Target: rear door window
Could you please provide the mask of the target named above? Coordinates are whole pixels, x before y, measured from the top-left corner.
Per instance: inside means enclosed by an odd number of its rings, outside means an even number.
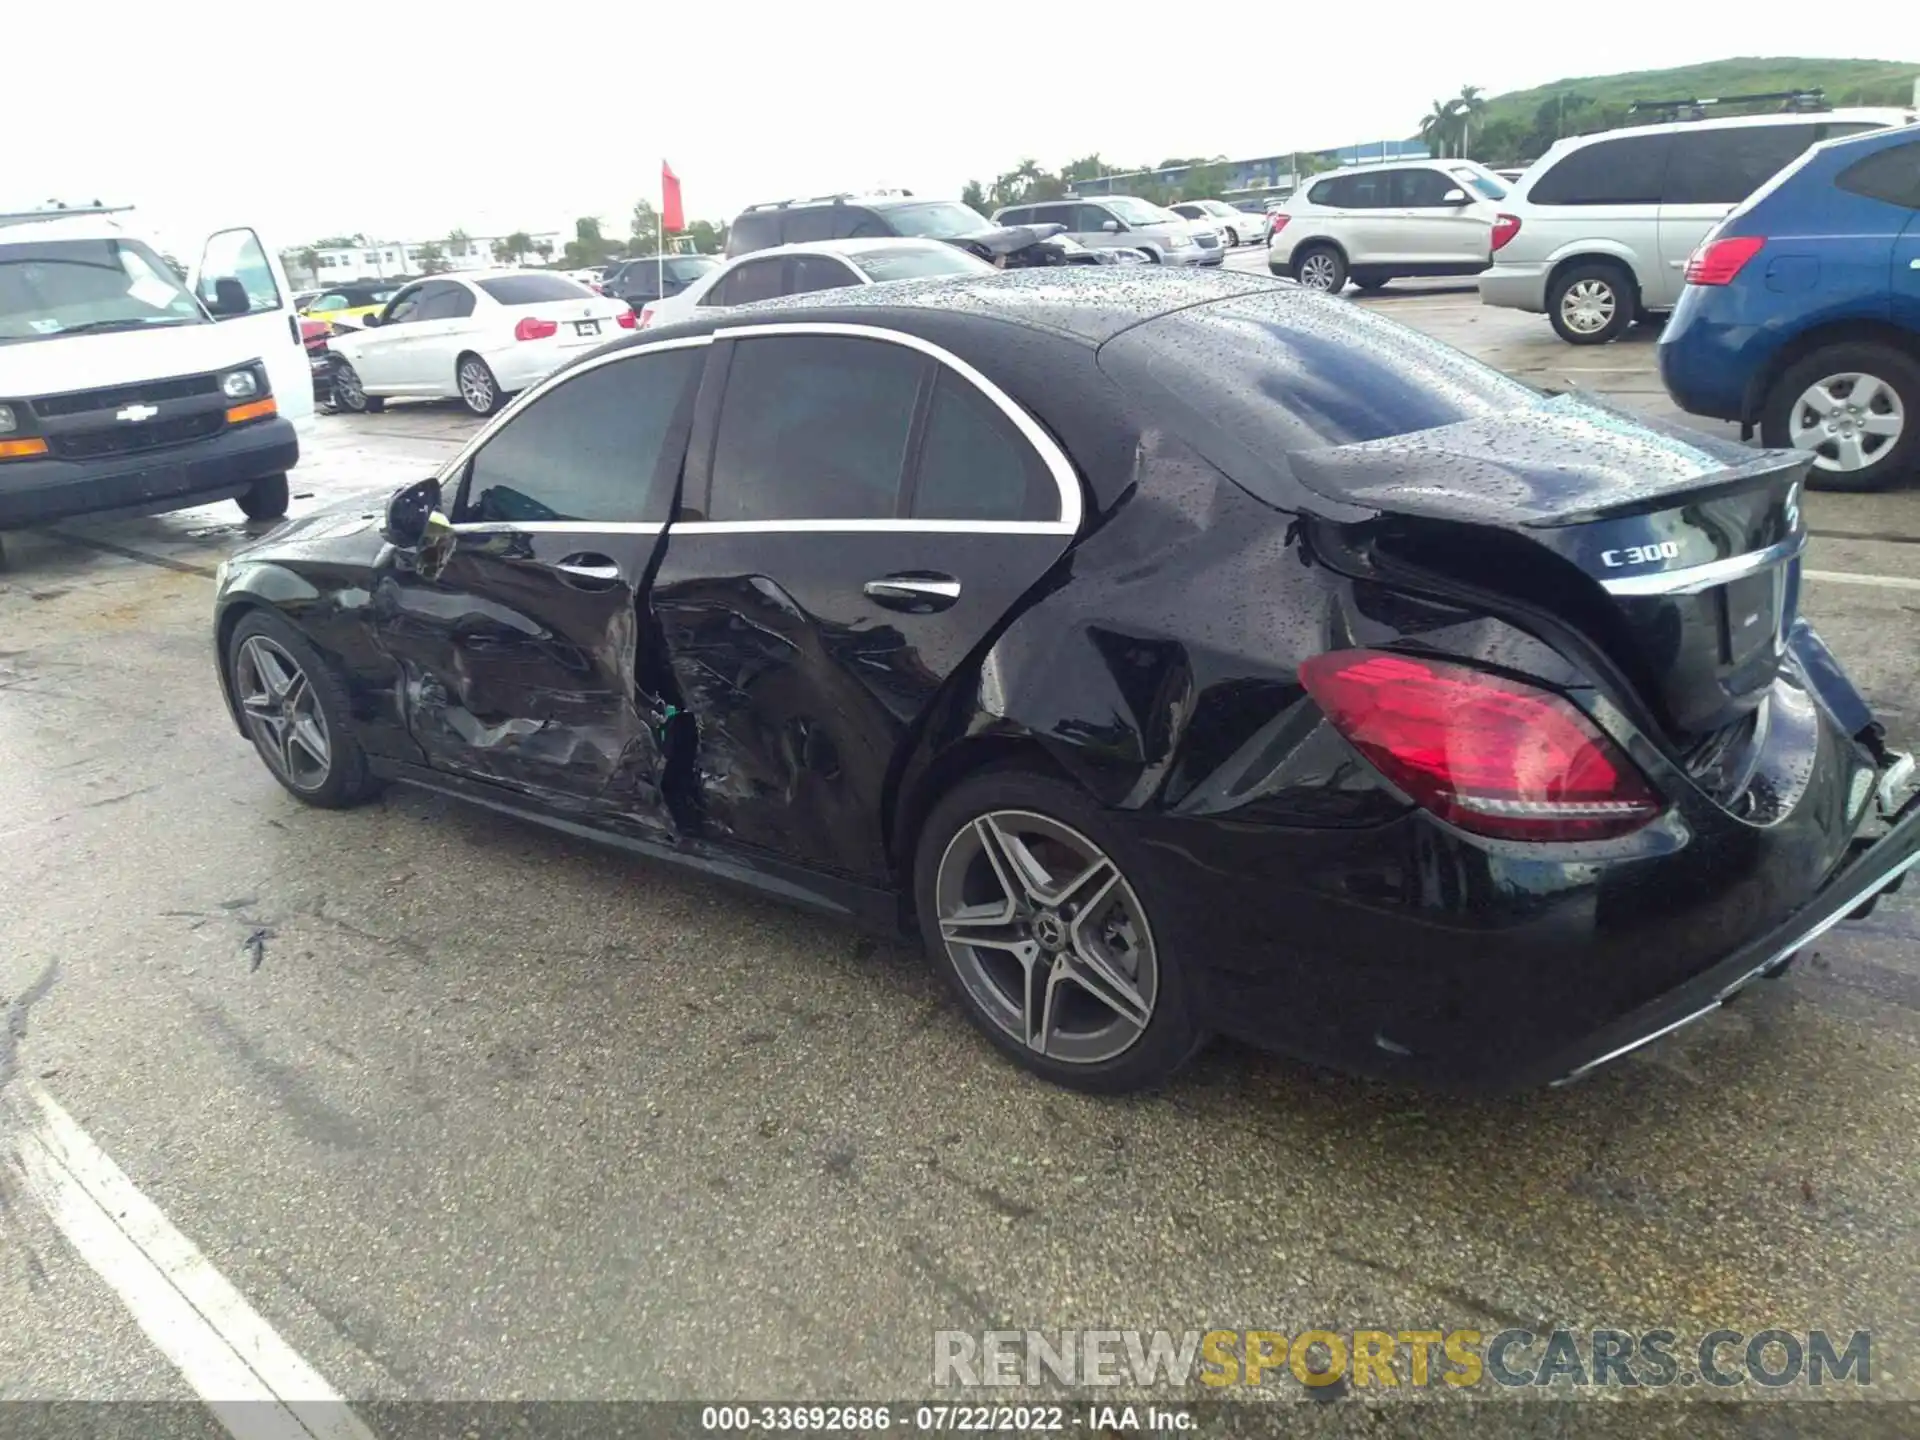
[[[1673,135],[1664,133],[1607,139],[1575,149],[1558,161],[1532,186],[1527,198],[1530,204],[1580,206],[1660,203]]]
[[[1920,141],[1889,147],[1859,160],[1840,173],[1835,182],[1843,190],[1909,209],[1920,210]]]
[[[780,229],[780,211],[756,211],[744,213],[736,218],[728,233],[727,253],[731,256],[773,247],[782,243]]]
[[[473,456],[455,519],[460,522],[530,523],[537,522],[629,523],[665,521],[679,454],[667,455],[673,422],[690,391],[706,351],[698,346],[635,354],[584,371],[540,396],[512,419]]]
[[[786,292],[796,294],[853,286],[862,283],[860,275],[844,262],[831,256],[819,255],[790,256]]]
[[[944,368],[939,374],[930,405],[908,513],[916,518],[976,521],[1046,521],[1059,519],[1059,491],[1042,459],[1001,410],[971,384]]]
[[[997,223],[1010,226],[1031,223],[1033,211],[1033,207],[1017,206],[1009,208],[1001,213]]]
[[[713,453],[707,518],[714,521],[882,519],[896,517],[913,417],[929,360],[917,352],[880,341],[833,336],[774,336],[735,342]]]
[[[1388,170],[1350,175],[1341,180],[1337,191],[1339,204],[1345,208],[1367,209],[1392,207],[1396,202],[1393,197],[1399,171]]]
[[[1664,204],[1738,204],[1814,141],[1815,126],[1807,123],[1757,126],[1735,126],[1681,133],[1673,136],[1662,193]]]
[[[700,303],[704,305],[737,305],[775,297],[783,293],[783,274],[786,263],[781,259],[773,258],[742,263],[710,289]]]
[[[833,238],[837,216],[835,210],[823,207],[792,211],[786,217],[783,233],[783,244],[813,243]]]

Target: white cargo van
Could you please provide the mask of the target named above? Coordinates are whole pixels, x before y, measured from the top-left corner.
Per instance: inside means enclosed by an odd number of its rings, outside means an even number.
[[[185,285],[155,247],[122,222],[124,211],[89,209],[0,214],[0,531],[104,512],[154,513],[233,497],[250,518],[277,518],[288,508],[287,472],[300,456],[295,424],[314,412],[310,372],[288,283],[276,255],[251,228],[234,228],[209,236]]]

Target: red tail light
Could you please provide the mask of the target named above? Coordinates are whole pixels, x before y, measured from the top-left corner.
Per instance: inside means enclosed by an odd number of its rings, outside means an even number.
[[[1695,251],[1686,265],[1685,283],[1711,286],[1724,286],[1733,281],[1743,268],[1766,243],[1763,237],[1741,236],[1711,240]]]
[[[518,321],[513,332],[515,340],[526,341],[548,338],[556,334],[558,330],[558,323],[551,320],[528,316]]]
[[[1269,237],[1279,233],[1288,223],[1290,216],[1283,213],[1275,213],[1271,218]]]
[[[1491,232],[1491,250],[1497,252],[1513,239],[1520,231],[1522,223],[1520,217],[1504,212],[1496,215]]]
[[[1498,838],[1537,841],[1593,840],[1626,834],[1658,815],[1663,805],[1631,761],[1585,715],[1557,695],[1456,664],[1383,652],[1354,650],[1314,656],[1299,668],[1302,683],[1330,721],[1385,777],[1426,810],[1466,831]]]
[[[654,318],[654,307],[652,303],[644,304],[638,316],[638,328],[647,328],[652,322]]]
[[[622,329],[636,329],[639,322],[633,310],[629,308],[618,313],[615,318],[616,324]]]

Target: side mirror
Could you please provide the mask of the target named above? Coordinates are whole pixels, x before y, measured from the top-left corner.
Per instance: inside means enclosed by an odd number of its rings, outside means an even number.
[[[209,308],[216,319],[230,318],[248,314],[252,307],[244,286],[237,278],[224,276],[216,279],[214,283],[214,300]]]
[[[1441,204],[1452,206],[1464,206],[1470,203],[1470,198],[1465,191],[1459,188],[1454,188],[1448,190],[1442,198]]]
[[[1119,221],[1115,219],[1109,218],[1102,223],[1101,228],[1104,233],[1118,233],[1122,227]]]
[[[427,541],[437,518],[441,529],[448,524],[438,513],[442,498],[439,480],[431,477],[400,489],[389,499],[382,528],[383,538],[400,550],[418,550]]]
[[[359,325],[363,328],[371,328],[380,325],[380,316],[378,312],[371,312],[365,315],[357,317]]]

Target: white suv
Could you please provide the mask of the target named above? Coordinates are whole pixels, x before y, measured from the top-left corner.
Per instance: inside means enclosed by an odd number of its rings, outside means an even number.
[[[1508,188],[1493,172],[1470,160],[1422,160],[1357,166],[1322,174],[1274,213],[1268,261],[1272,273],[1291,276],[1311,288],[1338,293],[1350,278],[1365,290],[1377,289],[1395,277],[1473,275],[1490,263],[1492,226]]]
[[[1765,181],[1818,141],[1913,120],[1899,109],[1852,109],[1821,112],[1783,113],[1659,124],[1560,140],[1524,173],[1495,224],[1493,264],[1477,282],[1483,303],[1546,313],[1561,338],[1573,344],[1604,344],[1643,316],[1670,310],[1679,301],[1687,259],[1717,223]]]

